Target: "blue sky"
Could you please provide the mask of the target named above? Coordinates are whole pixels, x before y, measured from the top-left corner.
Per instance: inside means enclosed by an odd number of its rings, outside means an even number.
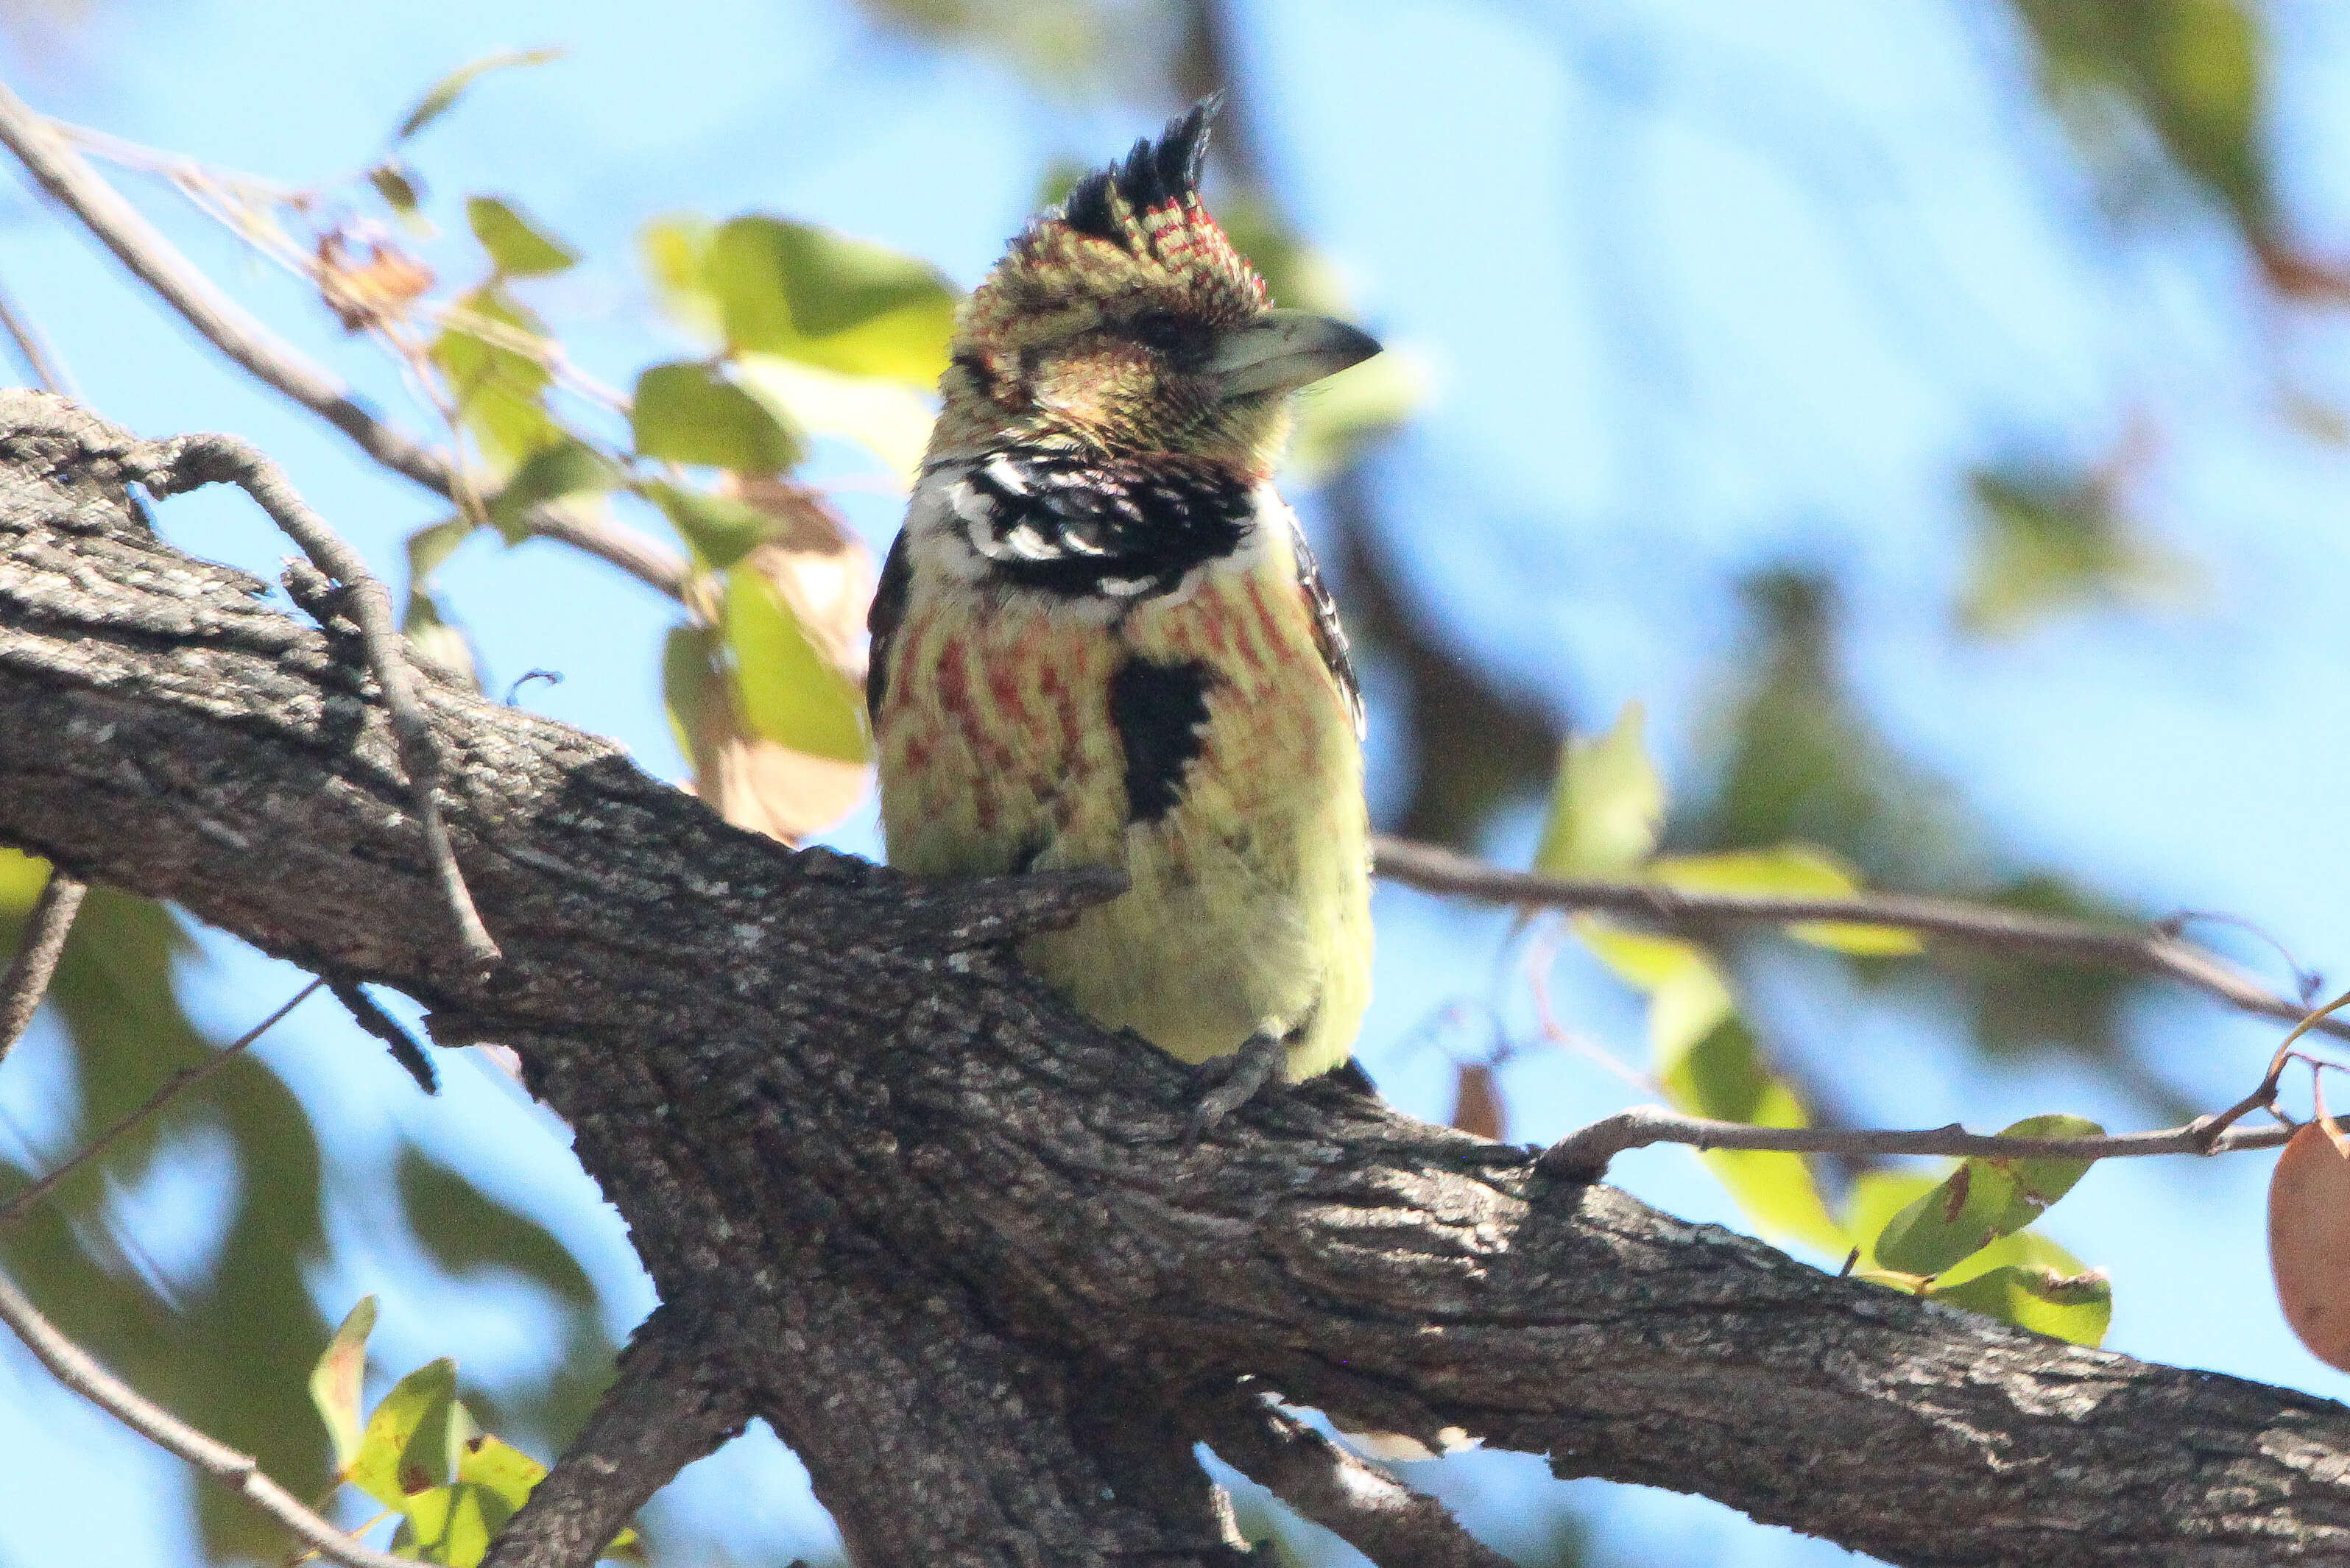
[[[2333,868],[2350,860],[2342,791],[2345,458],[2279,421],[2275,367],[2341,397],[2340,323],[2277,320],[2249,302],[2241,258],[2214,225],[2189,222],[2108,244],[2058,130],[2016,87],[2022,53],[1993,7],[1929,0],[1455,5],[1402,0],[1270,0],[1242,7],[1241,47],[1273,171],[1300,227],[1342,267],[1365,322],[1428,369],[1429,405],[1377,470],[1413,594],[1454,639],[1565,714],[1597,723],[1638,698],[1677,793],[1701,794],[1720,739],[1708,726],[1751,633],[1730,585],[1772,563],[1831,568],[1850,608],[1846,676],[1911,756],[1950,780],[2023,857],[2065,867],[2151,909],[2220,909],[2256,918],[2318,967],[2350,972],[2350,929]],[[219,164],[302,183],[363,166],[426,82],[494,48],[564,44],[563,63],[485,82],[417,149],[436,190],[512,194],[585,251],[587,265],[534,295],[585,365],[611,382],[684,346],[659,323],[632,258],[634,230],[660,213],[775,210],[886,242],[973,282],[1024,217],[1045,165],[1117,151],[1167,107],[1039,95],[1002,64],[892,40],[833,5],[723,0],[317,8],[281,0],[121,4],[74,51],[5,59],[8,80],[47,111]],[[410,1136],[553,1226],[591,1268],[616,1334],[650,1305],[623,1238],[549,1122],[488,1077],[452,1064],[448,1095],[426,1103],[326,1005],[314,1003],[262,1048],[334,1136],[339,1251],[314,1287],[335,1312],[365,1289],[384,1291],[383,1362],[403,1367],[448,1352],[492,1387],[537,1369],[544,1314],[523,1292],[420,1279],[366,1196]],[[41,321],[96,407],[142,432],[231,429],[258,442],[388,572],[403,535],[437,515],[427,499],[225,368],[65,224],[14,198],[0,207],[0,281]],[[2262,1251],[2266,1157],[2100,1167],[2046,1227],[2116,1281],[2113,1348],[2340,1395],[2346,1384],[2293,1344],[2270,1297]],[[2139,495],[2141,521],[2192,578],[2176,605],[2062,617],[2012,641],[1971,642],[1948,624],[1968,538],[1956,472],[1993,452],[2092,458],[2141,410],[2163,437]],[[552,667],[529,706],[621,740],[656,774],[682,772],[658,706],[657,648],[671,612],[650,593],[552,546],[473,542],[442,576],[497,680]],[[0,1364],[1,1563],[179,1562],[176,1469],[58,1393],[13,1349]],[[2080,1066],[1992,1067],[1955,1049],[1946,1023],[1888,997],[1824,990],[1811,978],[1793,1031],[1854,1112],[1887,1125],[1998,1124],[2041,1110],[2126,1118],[2123,1099]],[[1362,1051],[1390,1098],[1424,1116],[1448,1108],[1449,1064],[1419,1026],[1450,1000],[1487,996],[1507,919],[1388,888],[1381,893],[1379,997]],[[2290,205],[2320,250],[2350,234],[2350,25],[2312,5],[2285,5],[2275,145]],[[691,1472],[655,1518],[674,1540],[761,1561],[823,1548],[827,1530],[780,1447],[757,1437]],[[1582,1483],[1565,1490],[1625,1562],[1793,1564],[1851,1559],[1690,1501]],[[151,184],[140,203],[239,296],[406,420],[418,418],[383,361],[342,339],[313,301]],[[2259,1073],[2274,1032],[2168,998],[2135,1020],[2140,1054],[2199,1102],[2225,1104]],[[201,1259],[227,1169],[222,1150],[187,1147],[121,1202],[121,1223],[162,1261]],[[1561,1053],[1522,1056],[1505,1070],[1518,1139],[1547,1139],[1626,1099],[1614,1079]],[[1507,1546],[1558,1490],[1532,1459],[1490,1456],[1419,1470]],[[227,1038],[300,983],[292,972],[216,940],[191,989],[202,1020]],[[272,575],[285,548],[235,497],[175,500],[162,520],[182,545]],[[1683,1151],[1653,1149],[1619,1161],[1617,1179],[1677,1214],[1736,1223],[1728,1200]],[[36,1035],[0,1075],[0,1135],[31,1140],[60,1119],[56,1042]],[[1569,960],[1558,999],[1580,1030],[1633,1051],[1638,1017],[1604,976]],[[896,502],[867,488],[842,504],[877,545],[895,524]],[[1530,813],[1497,827],[1489,853],[1523,858],[1534,831]],[[869,815],[836,836],[870,853]]]

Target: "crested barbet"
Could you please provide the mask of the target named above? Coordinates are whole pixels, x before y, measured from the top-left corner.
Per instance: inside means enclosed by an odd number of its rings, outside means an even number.
[[[912,873],[965,877],[1074,867],[1116,867],[1128,889],[1020,950],[1024,963],[1093,1018],[1202,1067],[1209,1085],[1190,1126],[1203,1131],[1276,1074],[1302,1081],[1347,1061],[1368,999],[1371,942],[1360,699],[1336,615],[1294,516],[1270,482],[1289,431],[1291,393],[1378,352],[1370,337],[1332,318],[1272,307],[1265,286],[1203,206],[1198,187],[1212,103],[1201,103],[1035,220],[962,306],[919,483],[873,602],[868,701],[879,750],[883,823],[891,863]]]

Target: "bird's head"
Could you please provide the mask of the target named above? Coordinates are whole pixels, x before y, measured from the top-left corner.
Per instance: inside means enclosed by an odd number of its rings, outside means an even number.
[[[1273,309],[1264,285],[1206,210],[1197,189],[1213,99],[1172,120],[1157,141],[1138,141],[1128,159],[1080,180],[1062,206],[1041,216],[1021,235],[962,308],[942,390],[944,404],[931,455],[974,452],[1012,441],[1108,454],[1166,452],[1213,459],[1256,476],[1270,472],[1287,432],[1289,393],[1378,352],[1377,341],[1347,324],[1305,312]]]

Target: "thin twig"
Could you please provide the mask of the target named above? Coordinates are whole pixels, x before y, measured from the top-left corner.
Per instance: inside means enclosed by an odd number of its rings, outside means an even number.
[[[1866,893],[1842,897],[1798,897],[1689,890],[1655,883],[1551,877],[1494,867],[1435,846],[1384,836],[1377,844],[1378,875],[1425,890],[1520,906],[1610,912],[1686,931],[1738,924],[1851,923],[1903,929],[1954,945],[2165,977],[2259,1015],[2298,1023],[2307,1008],[2262,986],[2210,951],[2154,928],[2109,926],[2018,910],[1918,896]],[[2350,1038],[2350,1024],[2330,1018],[2316,1027],[2338,1038]]]
[[[222,292],[135,209],[51,124],[0,83],[0,143],[13,151],[37,182],[83,223],[119,260],[219,349],[257,379],[326,419],[376,461],[454,503],[463,492],[457,474],[443,457],[365,409],[338,379],[296,350]],[[531,531],[597,556],[673,598],[680,595],[688,572],[676,555],[645,535],[556,507],[535,507],[526,515]]]
[[[185,1424],[120,1380],[49,1323],[12,1282],[0,1275],[0,1314],[33,1354],[63,1384],[161,1447],[193,1465],[254,1503],[327,1558],[352,1568],[413,1568],[412,1563],[353,1541],[259,1470],[257,1460]]]
[[[0,975],[0,1060],[4,1060],[30,1023],[46,992],[88,886],[71,876],[53,868],[27,919],[23,937],[4,977]]]
[[[2260,1108],[2255,1098],[2227,1113],[2163,1130],[2094,1137],[2033,1137],[1970,1133],[1956,1122],[1939,1128],[1908,1130],[1879,1129],[1782,1128],[1701,1118],[1656,1106],[1635,1106],[1600,1118],[1550,1147],[1537,1164],[1546,1174],[1578,1180],[1596,1179],[1616,1154],[1660,1143],[1714,1148],[1836,1155],[1973,1156],[2095,1159],[2159,1155],[2210,1154],[2278,1147],[2290,1138],[2292,1127],[2210,1130],[2222,1117]]]
[[[387,591],[359,556],[305,502],[281,470],[251,444],[228,435],[199,435],[151,444],[139,479],[159,497],[214,483],[233,483],[244,490],[323,573],[343,586],[342,607],[358,627],[370,670],[377,678],[432,859],[466,957],[477,971],[495,966],[503,955],[483,924],[453,853],[435,794],[442,772],[438,747],[419,694],[419,685]]]
[[[0,1232],[6,1230],[72,1173],[173,1099],[220,1072],[326,982],[314,978],[292,997],[249,1031],[204,1062],[179,1070],[142,1103],[114,1123],[57,1168],[23,1189],[0,1209]]]
[[[16,309],[12,296],[4,289],[0,289],[0,329],[5,329],[31,379],[42,389],[68,398],[78,395],[70,377],[29,317]]]
[[[1405,1485],[1383,1469],[1362,1459],[1243,1387],[1191,1401],[1185,1409],[1199,1425],[1198,1435],[1226,1462],[1280,1498],[1301,1515],[1329,1529],[1376,1563],[1441,1568],[1510,1568],[1510,1560],[1472,1537],[1440,1502]]]

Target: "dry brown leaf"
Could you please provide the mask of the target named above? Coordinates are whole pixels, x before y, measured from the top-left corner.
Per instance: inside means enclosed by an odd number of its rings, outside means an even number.
[[[349,242],[340,234],[330,232],[320,235],[316,253],[317,278],[322,297],[348,332],[356,333],[403,316],[408,306],[432,288],[436,276],[428,266],[395,245],[380,242]]]
[[[1502,1138],[1506,1115],[1491,1066],[1466,1063],[1458,1068],[1455,1106],[1449,1124],[1461,1131],[1496,1141]]]
[[[2278,1297],[2287,1321],[2307,1350],[2332,1366],[2350,1372],[2350,1163],[2324,1128],[2314,1121],[2300,1127],[2288,1142],[2272,1175],[2269,1198],[2270,1258]]]

